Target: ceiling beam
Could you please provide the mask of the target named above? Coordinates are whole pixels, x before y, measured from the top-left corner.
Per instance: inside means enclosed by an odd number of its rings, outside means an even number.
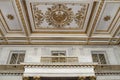
[[[5,30],[3,30],[2,26],[4,26],[4,24],[2,22],[2,18],[3,18],[1,13],[1,9],[0,12],[0,26],[1,24],[0,29],[0,33],[2,37],[2,40],[3,38],[4,42],[0,44],[7,44],[8,42],[8,40],[5,36]]]
[[[94,19],[94,17],[90,17],[88,22],[86,31],[84,31],[88,34],[86,35],[89,35],[90,31],[91,26],[92,28],[91,24]],[[93,3],[92,9],[90,15],[90,16],[94,16],[95,15],[96,5],[97,5],[95,1]]]
[[[26,39],[28,40],[28,45],[31,41],[30,36],[30,29],[25,19],[25,14],[23,12],[22,7],[20,1],[22,0],[15,0],[16,5],[18,10],[21,21],[23,26],[25,35],[26,35]]]
[[[120,38],[117,39],[117,44],[120,44]]]
[[[3,38],[4,42],[0,44],[7,44],[8,42],[8,40],[5,36],[4,32],[0,29],[0,33],[2,36],[2,40]]]
[[[112,38],[116,37],[117,33],[120,31],[120,24],[118,24],[118,26],[115,25],[120,22],[120,7],[118,11],[118,16],[116,16],[117,20],[115,21],[115,23],[113,27],[115,28],[113,29],[113,34],[111,36],[113,37],[110,39],[109,44],[112,42]],[[118,40],[115,42],[118,43],[119,37]],[[116,28],[117,27],[117,28]]]
[[[97,24],[97,21],[98,21],[101,12],[104,4],[104,0],[101,0],[99,1],[99,6],[98,6],[98,9],[95,11],[95,6],[96,6],[96,4],[93,5],[93,9],[92,10],[91,16],[94,16],[93,21],[92,20],[90,20],[90,23],[93,23],[88,25],[87,35],[88,34],[88,44],[89,44],[90,39],[94,31],[96,26],[95,25]],[[96,13],[96,14],[93,14],[93,13]],[[94,15],[95,15],[95,16]],[[92,18],[91,19],[92,19]]]
[[[110,45],[112,41],[115,36],[117,35],[118,31],[120,31],[120,24],[119,26],[115,31],[112,36],[112,37],[109,42]],[[120,43],[120,37],[116,40],[116,44]]]
[[[94,31],[96,26],[94,25],[96,25],[98,20],[103,7],[104,1],[105,0],[101,0],[99,3],[99,6],[96,14],[95,17],[93,24],[91,25],[90,32],[88,36],[89,37],[91,37]]]

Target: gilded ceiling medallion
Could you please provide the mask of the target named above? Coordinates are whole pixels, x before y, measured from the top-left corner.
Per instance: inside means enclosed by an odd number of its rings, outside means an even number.
[[[14,18],[14,16],[10,14],[8,14],[7,17],[9,20],[13,20]]]
[[[73,13],[71,8],[69,8],[63,4],[57,4],[55,5],[50,8],[49,7],[47,12],[46,10],[46,20],[48,23],[48,24],[53,26],[57,28],[59,27],[60,28],[64,28],[64,26],[69,25],[70,25],[71,21],[72,22],[74,14]]]
[[[41,10],[39,10],[36,6],[32,7],[34,8],[34,18],[36,26],[40,27],[38,26],[43,22],[44,18],[44,16]]]
[[[111,17],[109,16],[105,16],[104,19],[104,21],[109,21]]]

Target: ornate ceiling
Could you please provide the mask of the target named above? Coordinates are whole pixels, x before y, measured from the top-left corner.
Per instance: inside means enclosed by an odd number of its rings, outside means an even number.
[[[0,0],[0,44],[120,44],[120,0]]]

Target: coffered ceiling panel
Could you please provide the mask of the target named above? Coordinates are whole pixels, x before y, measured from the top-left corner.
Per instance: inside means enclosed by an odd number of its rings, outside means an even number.
[[[111,33],[111,30],[115,28],[116,27],[120,27],[118,25],[120,25],[120,21],[119,24],[117,25],[115,25],[118,20],[120,17],[120,2],[116,2],[106,1],[104,4],[101,12],[98,20],[96,26],[95,32],[93,33],[99,33],[103,34],[107,33]]]
[[[21,32],[22,30],[20,22],[17,14],[15,4],[13,4],[12,0],[7,0],[3,1],[4,0],[0,1],[0,20],[2,24],[1,28],[2,26],[6,31],[7,32]]]
[[[108,44],[112,45],[113,44],[120,44],[120,0],[0,0],[0,44],[28,44],[42,44],[40,45],[49,44],[58,44],[62,45],[69,44]]]
[[[48,0],[44,2],[45,1],[35,0],[26,0],[26,3],[29,17],[31,25],[32,31],[33,32],[85,32],[85,31],[87,27],[88,20],[90,16],[89,12],[90,13],[91,13],[92,5],[93,2],[85,2],[79,1],[78,3],[76,2],[64,2],[64,0],[59,2],[55,1],[56,2],[49,2],[49,0]]]

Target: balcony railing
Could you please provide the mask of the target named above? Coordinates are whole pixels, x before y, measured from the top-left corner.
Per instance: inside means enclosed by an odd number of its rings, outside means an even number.
[[[24,71],[24,66],[22,65],[18,65],[14,64],[10,65],[12,64],[8,65],[10,64],[6,65],[8,64],[4,65],[0,65],[0,73],[23,73]]]
[[[41,57],[41,63],[78,63],[78,57],[66,57],[62,56],[58,57],[56,56],[52,56],[54,57]]]
[[[97,65],[95,68],[96,71],[120,71],[120,65]]]
[[[98,74],[119,74],[120,76],[120,65],[96,65],[95,68],[95,73]]]

